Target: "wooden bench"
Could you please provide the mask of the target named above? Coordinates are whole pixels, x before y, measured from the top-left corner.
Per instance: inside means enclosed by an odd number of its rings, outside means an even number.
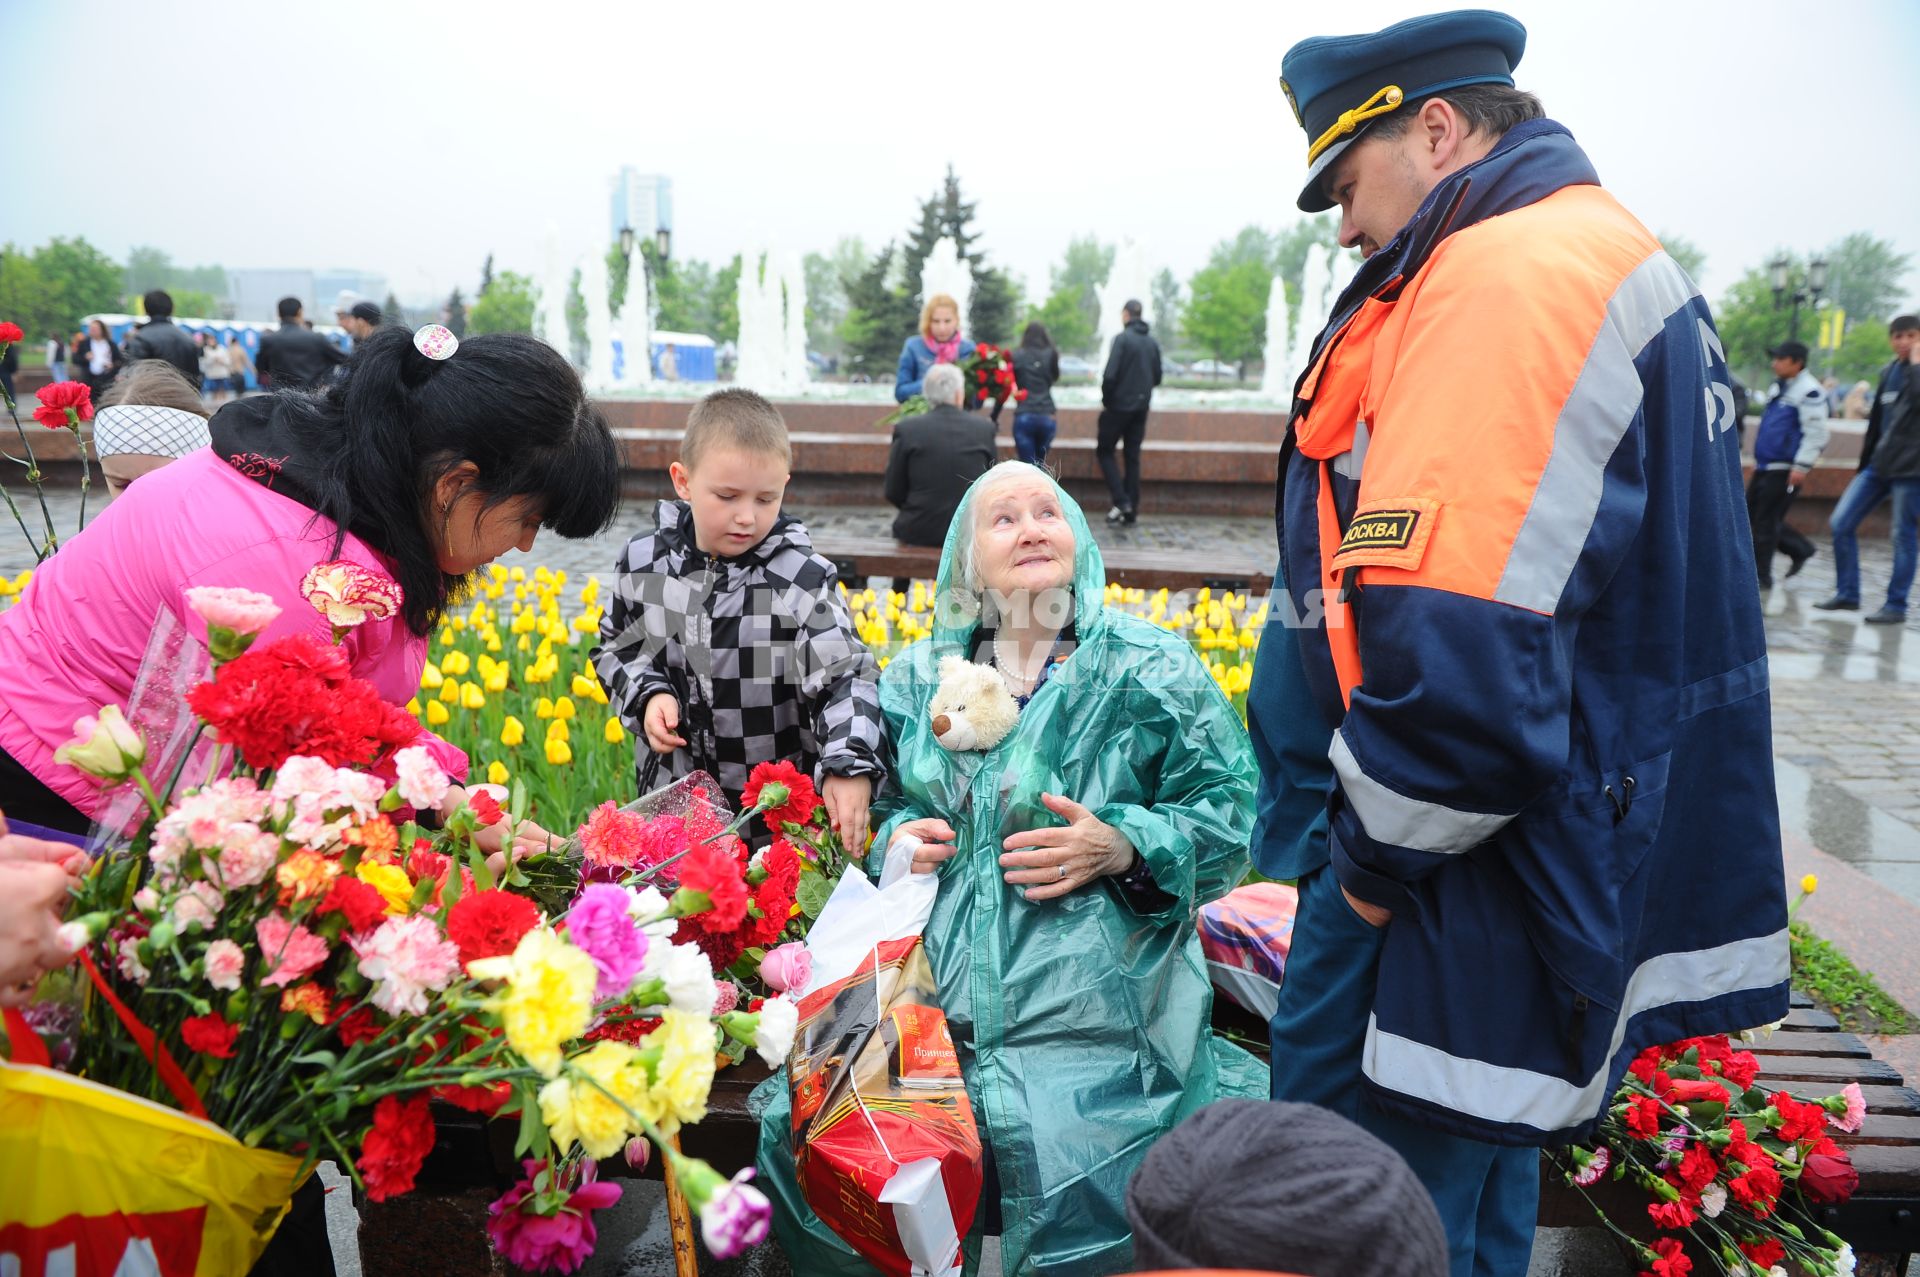
[[[1204,588],[1222,591],[1265,593],[1271,586],[1271,565],[1236,556],[1209,553],[1202,562],[1199,555],[1102,547],[1109,582],[1152,590],[1164,587],[1174,592]],[[864,538],[828,535],[814,538],[815,549],[833,561],[850,590],[865,577],[934,579],[937,574],[942,551],[938,548],[907,545],[888,538]]]

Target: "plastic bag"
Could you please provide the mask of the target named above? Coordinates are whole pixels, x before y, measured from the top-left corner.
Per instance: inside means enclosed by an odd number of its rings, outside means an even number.
[[[907,873],[915,841],[908,836],[890,846],[881,886],[876,888],[854,867],[845,872],[807,938],[814,971],[799,1001],[799,1025],[789,1062],[793,1150],[800,1186],[817,1216],[880,1271],[893,1277],[943,1276],[959,1271],[960,1239],[972,1225],[982,1183],[982,1148],[956,1054],[920,938],[939,886],[936,875]]]
[[[243,1145],[212,1123],[93,1082],[34,1065],[0,1062],[0,1272],[39,1277],[56,1273],[82,1277],[213,1277],[246,1272],[264,1250],[301,1180],[301,1158]],[[13,1032],[17,1058],[23,1037]]]
[[[1213,986],[1241,1007],[1263,1019],[1271,1019],[1275,1011],[1286,964],[1298,902],[1297,888],[1282,883],[1262,882],[1244,885],[1200,908],[1197,925]]]

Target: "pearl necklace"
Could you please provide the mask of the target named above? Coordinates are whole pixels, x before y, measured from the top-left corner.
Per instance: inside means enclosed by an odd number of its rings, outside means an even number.
[[[1016,696],[1023,694],[1032,686],[1035,680],[1027,678],[1018,661],[1018,647],[1007,647],[1002,637],[996,634],[992,642],[992,647],[995,667],[1003,681]]]

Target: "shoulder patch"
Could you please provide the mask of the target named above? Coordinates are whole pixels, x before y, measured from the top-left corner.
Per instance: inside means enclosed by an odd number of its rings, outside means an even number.
[[[1369,565],[1413,570],[1424,556],[1438,514],[1439,502],[1430,498],[1406,499],[1374,499],[1363,502],[1352,518],[1332,560],[1332,567],[1337,571],[1356,566]]]

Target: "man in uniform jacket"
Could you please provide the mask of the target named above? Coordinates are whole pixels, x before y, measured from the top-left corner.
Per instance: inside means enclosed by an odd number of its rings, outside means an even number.
[[[281,323],[278,329],[262,336],[254,370],[264,384],[274,389],[306,387],[317,384],[335,367],[346,362],[349,356],[324,337],[304,326],[300,299],[286,296],[277,306]]]
[[[957,366],[941,363],[928,371],[921,393],[933,405],[927,413],[900,421],[895,427],[884,483],[886,499],[900,510],[892,525],[895,538],[907,544],[943,547],[952,519],[969,485],[997,461],[995,427],[984,418],[962,411],[963,378]]]
[[[198,346],[192,337],[172,322],[174,301],[166,291],[156,289],[146,293],[142,300],[149,321],[133,333],[126,344],[126,359],[129,363],[156,358],[172,365],[197,389],[202,385]]]

